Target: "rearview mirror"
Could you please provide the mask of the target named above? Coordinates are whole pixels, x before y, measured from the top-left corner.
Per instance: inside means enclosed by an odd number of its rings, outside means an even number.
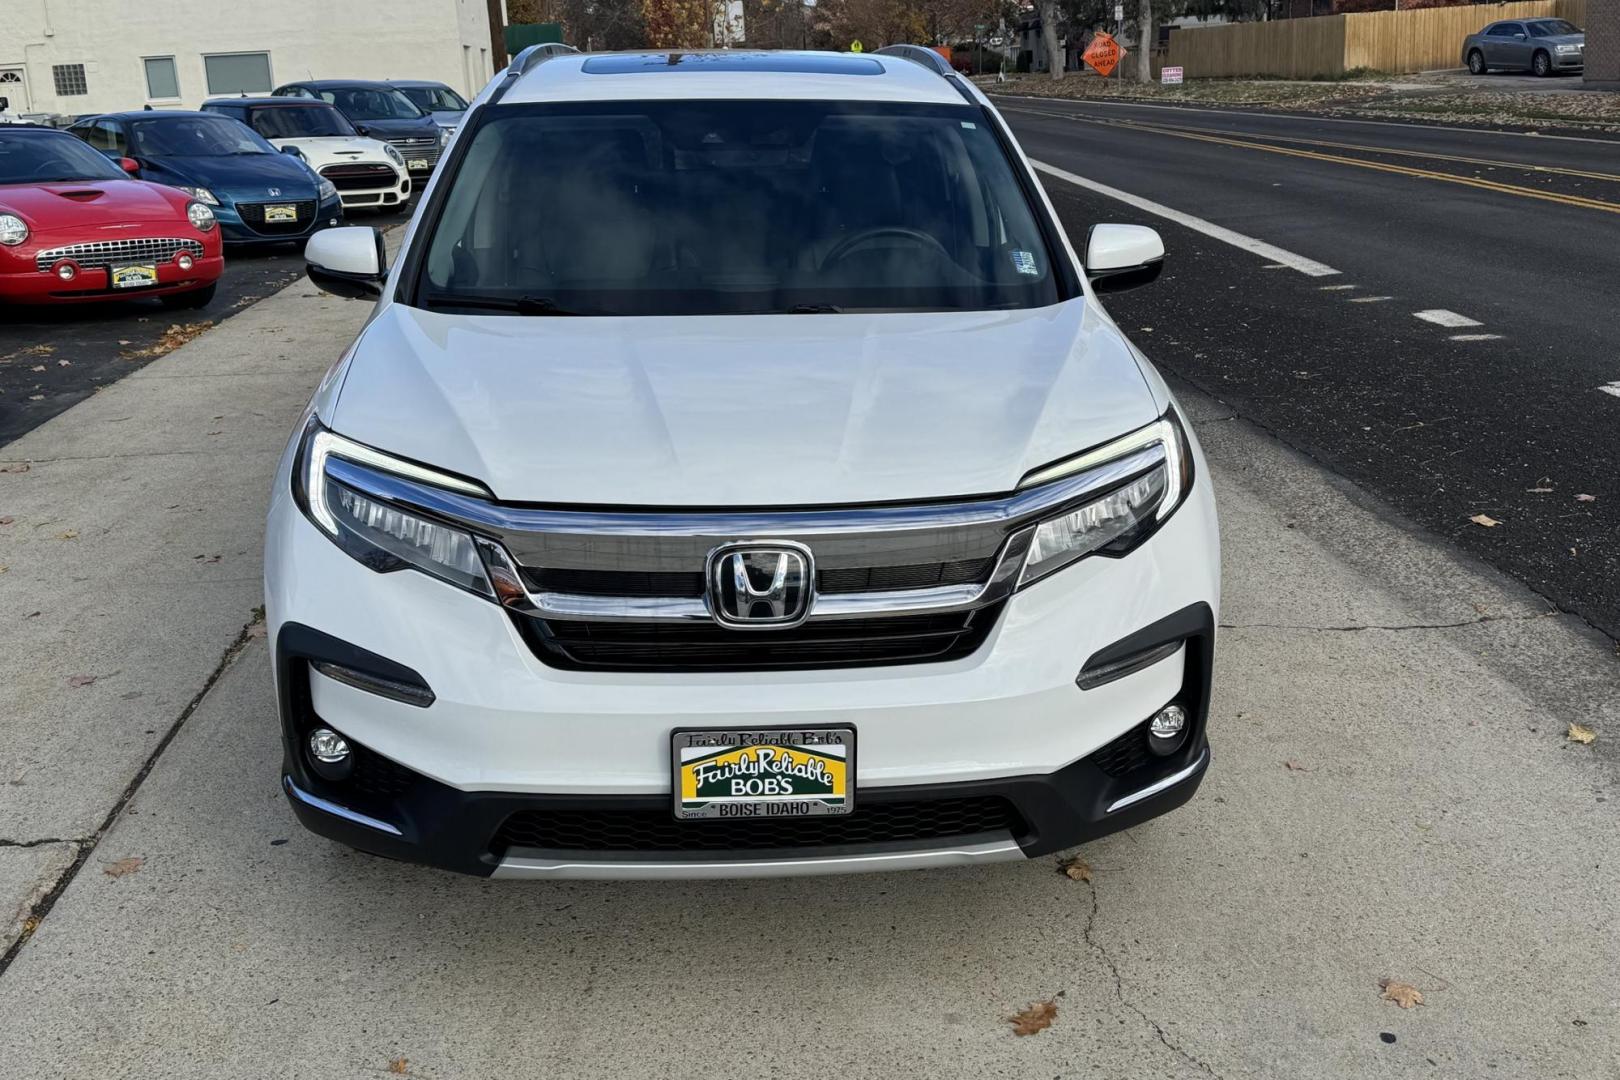
[[[1121,291],[1150,283],[1158,277],[1162,270],[1165,251],[1162,240],[1156,230],[1145,226],[1118,224],[1100,224],[1092,227],[1087,236],[1084,262],[1086,271],[1095,291],[1102,292]]]
[[[307,274],[315,285],[335,295],[359,299],[380,297],[387,274],[386,253],[382,233],[371,226],[328,228],[316,233],[306,243],[304,254]]]

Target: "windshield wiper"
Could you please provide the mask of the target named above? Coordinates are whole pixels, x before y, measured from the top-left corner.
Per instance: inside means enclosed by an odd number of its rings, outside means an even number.
[[[580,316],[585,313],[563,307],[550,297],[521,297],[511,298],[430,294],[426,299],[429,305],[435,307],[460,307],[504,311],[526,316]]]
[[[842,313],[842,308],[836,305],[828,304],[806,304],[795,304],[786,310],[788,314],[835,314]]]

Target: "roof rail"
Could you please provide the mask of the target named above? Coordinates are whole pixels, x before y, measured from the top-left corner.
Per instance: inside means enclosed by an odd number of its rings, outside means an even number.
[[[875,50],[875,55],[893,56],[909,60],[944,76],[951,76],[955,72],[948,61],[934,49],[914,44],[895,44]]]
[[[511,59],[503,79],[491,96],[489,104],[496,104],[517,80],[544,61],[559,55],[578,53],[579,49],[559,42],[552,42],[527,46]]]

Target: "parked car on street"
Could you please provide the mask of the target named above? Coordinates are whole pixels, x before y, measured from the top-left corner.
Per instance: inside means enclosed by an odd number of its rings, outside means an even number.
[[[335,187],[296,156],[280,152],[244,124],[211,112],[146,111],[90,116],[67,130],[121,165],[130,175],[178,188],[210,207],[218,220],[227,243],[297,241],[342,221],[342,205]]]
[[[1547,76],[1555,72],[1578,71],[1584,68],[1584,31],[1565,20],[1552,18],[1497,21],[1465,39],[1462,52],[1464,62],[1472,74],[1481,75],[1491,71],[1529,71],[1539,76]]]
[[[8,125],[0,130],[0,302],[29,304],[154,297],[171,307],[202,307],[212,299],[223,268],[221,232],[211,207],[175,188],[131,179],[122,169],[66,132],[25,125]]]
[[[272,93],[279,97],[309,98],[333,104],[352,122],[360,133],[390,143],[401,153],[411,176],[420,182],[430,176],[449,137],[428,113],[419,108],[403,94],[386,83],[350,80],[315,80],[283,85]]]
[[[364,850],[480,875],[545,878],[750,876],[954,865],[1043,855],[1160,815],[1190,799],[1210,760],[1206,731],[1220,581],[1214,496],[1199,447],[1163,381],[1100,307],[1096,293],[1151,282],[1163,264],[1163,242],[1147,227],[1096,224],[1078,260],[1009,128],[971,82],[897,57],[738,52],[520,56],[475,102],[393,268],[374,228],[328,230],[305,248],[311,280],[339,295],[377,297],[376,311],[317,392],[282,459],[271,496],[264,569],[290,804],[306,827]]]
[[[387,84],[399,91],[421,110],[431,115],[433,119],[441,128],[453,134],[469,104],[458,93],[443,83],[424,80],[390,80]]]
[[[245,123],[279,150],[291,151],[336,188],[345,209],[395,207],[408,201],[413,185],[399,151],[386,142],[360,135],[343,114],[329,103],[299,98],[240,98],[210,99],[201,108]]]

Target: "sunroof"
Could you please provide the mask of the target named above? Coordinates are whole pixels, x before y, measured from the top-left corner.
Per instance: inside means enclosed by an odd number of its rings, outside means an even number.
[[[884,69],[878,61],[868,58],[830,54],[824,56],[759,53],[704,52],[698,53],[644,54],[631,55],[621,54],[589,57],[581,67],[586,74],[628,74],[662,72],[728,72],[797,73],[831,75],[880,75]]]

